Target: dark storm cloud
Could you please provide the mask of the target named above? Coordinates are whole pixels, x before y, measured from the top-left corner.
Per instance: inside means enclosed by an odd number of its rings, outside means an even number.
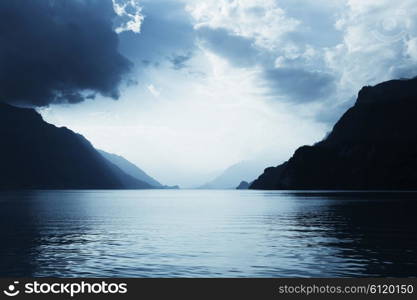
[[[311,102],[325,98],[331,95],[335,88],[335,81],[332,75],[322,72],[313,72],[301,69],[289,68],[280,68],[276,69],[264,70],[264,81],[271,92],[271,94],[284,94],[288,99],[288,101],[299,103]]]
[[[239,36],[234,35],[230,33],[225,29],[215,29],[206,27],[202,27],[197,30],[199,39],[203,46],[228,60],[229,62],[238,67],[246,67],[253,66],[260,58],[261,54],[254,46],[252,40]]]
[[[0,101],[4,102],[37,106],[44,106],[54,103],[64,102],[77,103],[97,93],[114,98],[119,96],[118,86],[131,67],[131,63],[118,52],[118,36],[113,30],[113,23],[114,13],[111,0],[61,0],[57,1],[39,0],[1,0],[0,5]]]
[[[195,41],[195,32],[187,14],[185,10],[184,3],[176,2],[169,0],[141,0],[142,13],[145,17],[141,27],[141,34],[136,34],[129,32],[123,32],[120,36],[120,50],[131,59],[145,67],[150,66],[157,67],[166,62],[170,63],[174,69],[180,69],[186,66],[185,62],[191,58],[194,53],[196,48]]]

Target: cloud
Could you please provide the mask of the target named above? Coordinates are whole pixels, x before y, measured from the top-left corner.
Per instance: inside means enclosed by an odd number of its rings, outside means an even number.
[[[230,1],[215,0],[213,1],[201,1],[192,3],[187,6],[187,10],[194,19],[196,28],[205,27],[216,29],[222,28],[227,30],[233,35],[242,37],[252,39],[257,46],[270,50],[274,50],[283,36],[287,33],[296,30],[300,22],[287,16],[284,10],[280,8],[275,0],[252,0]]]
[[[302,103],[316,101],[327,97],[332,94],[335,88],[335,81],[332,75],[327,73],[303,70],[304,69],[278,68],[276,69],[267,70],[263,73],[265,80],[265,82],[269,89],[268,90],[273,92],[273,94],[283,94],[288,96],[292,103]]]
[[[119,26],[117,26],[115,30],[118,34],[127,31],[131,31],[135,33],[140,33],[141,29],[142,22],[144,21],[144,17],[142,14],[142,8],[140,5],[138,0],[112,0],[115,13],[120,17],[119,22]]]
[[[399,3],[383,0],[379,1],[371,0],[363,1],[349,0],[345,10],[337,21],[336,26],[340,31],[343,38],[343,42],[328,50],[336,58],[330,62],[329,66],[354,82],[361,81],[363,85],[376,83],[378,81],[389,79],[396,73],[397,68],[403,68],[402,65],[411,63],[407,54],[407,46],[412,45],[412,41],[417,34],[416,19],[417,10],[414,1],[406,0]]]
[[[160,91],[152,84],[151,84],[147,86],[147,88],[152,95],[157,98],[160,96]]]
[[[196,34],[191,23],[189,21],[189,17],[184,9],[184,3],[170,0],[140,0],[141,8],[141,13],[144,17],[141,27],[141,34],[135,34],[130,31],[123,32],[119,35],[121,44],[120,45],[121,51],[137,64],[146,67],[153,67],[163,65],[168,62],[169,66],[179,70],[186,66],[185,62],[191,58],[197,48],[195,42]]]
[[[200,46],[225,58],[231,63],[238,67],[246,67],[253,66],[258,60],[261,53],[256,48],[252,40],[241,36],[237,36],[230,33],[226,30],[221,28],[214,29],[209,27],[199,27],[197,30]]]
[[[265,95],[278,101],[291,102],[297,104],[314,102],[328,98],[335,89],[335,78],[324,66],[323,54],[319,51],[319,47],[328,46],[330,42],[314,35],[314,30],[322,30],[325,26],[319,24],[333,24],[327,19],[321,22],[323,18],[313,21],[304,16],[290,16],[285,10],[299,12],[290,8],[295,7],[288,4],[284,8],[278,7],[278,1],[214,1],[188,5],[187,9],[196,21],[194,27],[198,35],[200,47],[226,59],[229,63],[238,68],[247,68],[256,70],[258,84],[266,89]],[[315,26],[306,26],[305,22],[311,22]],[[316,8],[315,17],[321,13]]]
[[[185,68],[186,66],[187,61],[189,61],[192,57],[192,53],[188,53],[184,55],[178,54],[180,55],[175,55],[169,59],[173,66],[173,68],[177,70]]]
[[[329,41],[314,35],[314,30],[322,30],[325,26],[321,24],[333,24],[328,19],[320,18],[313,21],[302,15],[290,16],[286,11],[299,13],[299,10],[294,10],[295,5],[288,3],[282,7],[278,6],[281,2],[271,0],[259,1],[220,1],[188,4],[187,9],[193,17],[195,22],[194,26],[199,38],[201,47],[226,59],[234,66],[244,68],[252,68],[258,70],[258,84],[266,87],[268,95],[288,102],[301,103],[316,101],[330,93],[334,89],[335,79],[323,66],[323,56],[319,50],[319,46],[330,45]],[[320,10],[315,9],[315,16],[320,16]],[[307,26],[306,22],[312,22],[312,26]]]
[[[417,62],[417,38],[411,38],[407,43],[407,52],[406,52],[409,57],[410,57],[412,61]]]
[[[322,0],[248,0],[232,1],[214,0],[201,2],[189,1],[187,10],[193,18],[193,23],[202,48],[228,60],[234,67],[255,70],[260,74],[256,81],[265,87],[269,98],[293,104],[304,104],[311,103],[318,119],[327,122],[334,121],[346,107],[352,104],[359,89],[365,85],[371,85],[394,78],[417,76],[417,18],[417,8],[413,0],[405,0],[398,4],[388,0],[346,0],[342,1]]]
[[[358,91],[362,86],[397,77],[411,77],[417,75],[417,7],[414,0],[392,1],[388,0],[210,0],[140,0],[141,13],[140,35],[131,30],[119,32],[120,51],[137,65],[136,78],[139,84],[126,89],[120,102],[101,100],[99,109],[108,112],[106,116],[91,116],[98,109],[94,100],[75,106],[53,106],[51,116],[54,111],[61,124],[83,133],[98,147],[121,154],[148,170],[167,184],[201,184],[207,171],[217,171],[240,160],[270,158],[271,165],[287,159],[298,146],[319,141],[344,111],[354,103]],[[121,26],[116,22],[113,28]]]
[[[4,102],[37,106],[46,106],[52,103],[59,103],[63,102],[76,103],[83,101],[87,97],[92,98],[94,94],[98,93],[115,99],[119,97],[118,87],[131,67],[131,62],[118,52],[118,36],[113,29],[113,21],[115,14],[111,0],[48,1],[26,0],[2,0],[0,4],[0,38],[1,42],[0,53],[0,101]]]

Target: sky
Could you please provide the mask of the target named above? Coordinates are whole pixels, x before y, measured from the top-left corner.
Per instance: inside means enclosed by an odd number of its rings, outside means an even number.
[[[295,149],[302,145],[315,143],[324,137],[344,111],[353,104],[360,87],[396,78],[409,78],[417,75],[417,7],[414,0],[393,1],[385,0],[215,0],[206,1],[161,0],[5,0],[0,2],[0,37],[2,41],[0,52],[0,84],[4,87],[0,93],[0,101],[37,108],[48,122],[69,128],[84,135],[97,148],[124,156],[164,184],[188,187],[202,185],[228,167],[242,161],[255,161],[262,166],[278,165],[289,158]]]

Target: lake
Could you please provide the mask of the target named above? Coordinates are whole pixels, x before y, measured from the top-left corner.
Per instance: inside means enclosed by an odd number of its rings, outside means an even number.
[[[0,192],[0,277],[234,277],[380,277],[385,276],[400,277],[417,276],[417,193],[397,192],[329,192],[284,191],[186,190],[95,190],[39,191]]]

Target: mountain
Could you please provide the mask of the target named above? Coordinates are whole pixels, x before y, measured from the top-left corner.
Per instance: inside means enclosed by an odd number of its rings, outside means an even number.
[[[59,128],[45,122],[40,115],[34,109],[20,108],[0,103],[0,138],[1,142],[0,153],[0,189],[109,189],[140,188],[152,188],[149,184],[136,179],[125,173],[115,165],[103,158],[84,137],[64,127]]]
[[[346,112],[336,124],[330,134],[322,141],[312,146],[303,146],[296,151],[290,160],[276,167],[267,168],[264,172],[249,188],[254,189],[329,189],[368,190],[372,189],[385,190],[413,190],[417,188],[417,78],[406,80],[394,80],[382,83],[372,87],[364,87],[359,93],[355,105]]]
[[[250,183],[246,182],[248,181],[243,181],[235,188],[238,190],[244,190],[249,189]]]
[[[242,180],[251,181],[261,172],[263,168],[259,162],[251,161],[243,161],[228,168],[213,180],[199,188],[204,189],[235,189],[239,184]]]
[[[141,181],[145,182],[154,187],[159,188],[163,188],[162,184],[161,184],[153,178],[151,177],[138,167],[132,163],[121,156],[103,151],[104,150],[97,150],[104,158],[112,163],[118,167],[127,174]]]

